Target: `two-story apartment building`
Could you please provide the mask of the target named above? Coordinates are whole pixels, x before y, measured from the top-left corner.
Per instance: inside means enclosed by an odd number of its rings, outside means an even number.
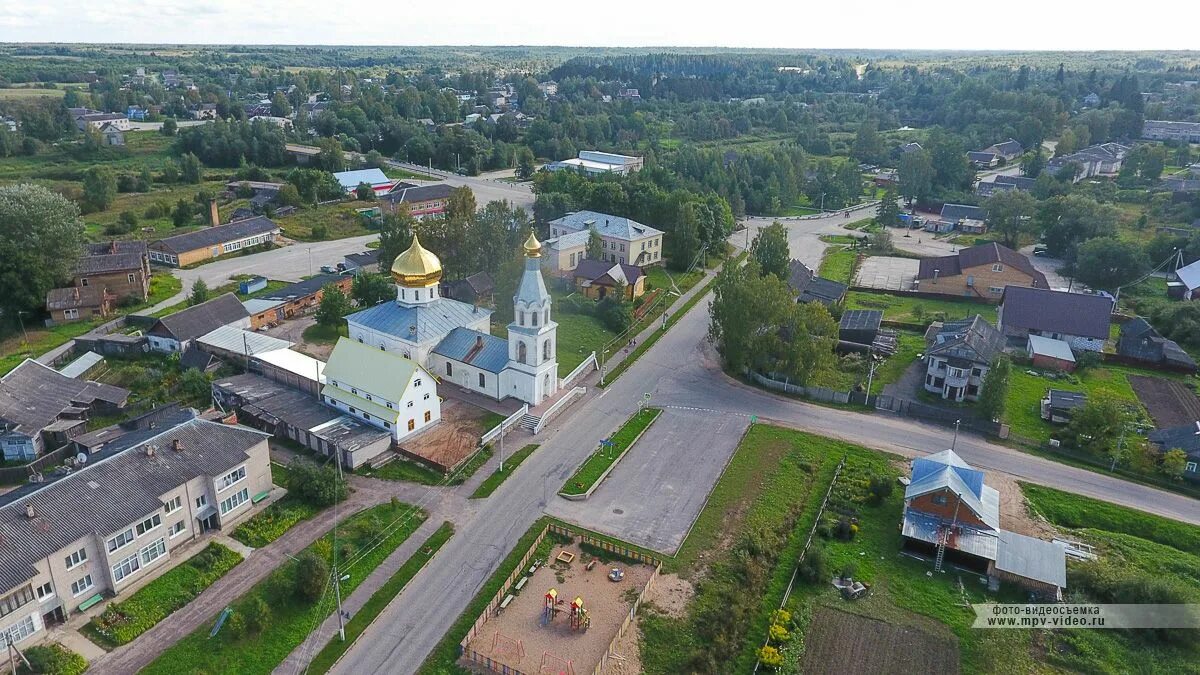
[[[959,402],[978,399],[985,378],[996,358],[1003,352],[1005,341],[1003,335],[978,314],[969,319],[947,322],[939,326],[935,323],[929,332],[925,357],[927,369],[924,385],[926,390],[948,400]]]
[[[643,267],[662,263],[662,247],[664,232],[627,218],[586,210],[571,213],[551,221],[549,225],[551,238],[578,233],[589,234],[594,229],[602,241],[602,260]],[[582,240],[586,248],[587,239]],[[566,269],[575,269],[573,265]]]
[[[401,182],[396,184],[389,192],[380,196],[378,201],[393,214],[402,204],[407,205],[410,215],[418,219],[443,214],[448,206],[450,197],[455,188],[443,183],[437,183],[419,186],[414,184]]]
[[[961,249],[956,254],[920,260],[917,277],[918,291],[958,297],[974,297],[997,301],[1001,298],[1007,286],[1020,286],[1047,289],[1048,285],[1045,275],[1034,268],[1026,256],[994,242]]]
[[[241,427],[193,419],[174,426],[131,433],[113,442],[81,468],[49,483],[32,484],[0,497],[0,635],[9,635],[16,644],[31,643],[44,636],[46,628],[156,575],[175,554],[209,530],[227,530],[250,513],[252,503],[264,499],[272,488],[267,434]]]

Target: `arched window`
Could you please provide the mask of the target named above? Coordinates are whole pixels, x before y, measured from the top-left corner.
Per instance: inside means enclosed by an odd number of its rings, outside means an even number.
[[[518,321],[518,325],[523,326],[525,325],[525,313],[522,311],[518,311],[517,314]]]
[[[446,375],[448,376],[452,376],[453,374],[453,370],[451,362],[447,361],[445,365]]]
[[[549,317],[550,311],[548,307],[544,312],[544,323],[547,324],[551,321]]]
[[[523,364],[527,363],[527,349],[526,345],[523,341],[518,343],[518,362]]]
[[[420,301],[421,299],[421,293],[418,289],[415,293],[415,297],[416,301]]]
[[[400,292],[400,297],[401,299],[405,299],[405,291],[402,287],[399,292]]]
[[[531,315],[531,325],[535,327],[538,326],[538,313],[536,312],[532,312]]]
[[[551,340],[548,339],[543,342],[543,360],[551,360],[551,348],[552,350]]]

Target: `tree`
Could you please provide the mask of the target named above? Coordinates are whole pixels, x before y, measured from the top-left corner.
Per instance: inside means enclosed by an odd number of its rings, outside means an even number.
[[[110,168],[102,166],[93,166],[85,171],[82,182],[83,192],[83,209],[88,212],[102,211],[110,207],[117,195],[117,178]]]
[[[1187,454],[1181,449],[1174,448],[1164,453],[1161,459],[1160,466],[1160,470],[1166,475],[1176,480],[1181,479],[1185,471],[1188,460]]]
[[[867,242],[868,249],[875,254],[886,254],[891,253],[895,250],[892,234],[884,228],[868,235]]]
[[[988,420],[997,420],[1003,417],[1006,405],[1011,369],[1011,363],[1008,357],[1001,355],[995,361],[985,376],[977,403],[977,407],[981,416]]]
[[[878,224],[885,227],[897,227],[900,223],[900,211],[898,203],[898,196],[895,188],[889,186],[885,191],[878,207],[875,219]]]
[[[42,307],[48,291],[65,283],[69,279],[82,250],[84,239],[84,230],[78,207],[68,199],[41,186],[29,184],[0,185],[0,289],[0,312],[5,320],[16,326],[19,312],[32,312]]]
[[[1117,450],[1118,440],[1125,424],[1126,412],[1113,398],[1105,396],[1093,396],[1088,398],[1087,402],[1074,410],[1067,428],[1067,435],[1071,437],[1078,448],[1100,457],[1110,457]]]
[[[339,328],[344,318],[352,309],[349,300],[339,287],[332,283],[324,286],[322,290],[322,297],[315,314],[315,319],[318,324],[327,328],[334,329]]]
[[[1072,194],[1048,199],[1039,204],[1035,220],[1042,234],[1042,239],[1052,255],[1073,260],[1077,244],[1090,238],[1110,236],[1115,233],[1118,213],[1111,204],[1100,204],[1095,199]]]
[[[770,225],[761,229],[755,237],[751,246],[751,254],[761,269],[761,274],[773,274],[778,278],[787,281],[789,274],[790,255],[787,229],[780,222],[776,221]]]
[[[1004,190],[987,199],[984,205],[988,227],[991,231],[999,233],[1005,246],[1014,250],[1019,248],[1023,235],[1030,233],[1034,230],[1033,216],[1037,206],[1036,200],[1027,192],[1020,190]]]
[[[196,154],[186,153],[180,157],[179,164],[180,179],[186,183],[197,184],[203,181],[203,166]]]
[[[318,143],[320,151],[315,160],[315,165],[321,169],[328,172],[340,172],[346,170],[346,164],[342,147],[340,142],[334,138],[322,138]]]
[[[159,131],[165,136],[172,137],[176,135],[178,130],[178,124],[174,118],[167,118],[163,123]]]
[[[288,466],[287,486],[289,493],[314,506],[321,507],[331,506],[336,502],[344,499],[346,495],[346,484],[344,478],[339,478],[336,467],[325,465],[318,465],[301,457],[296,457]]]
[[[515,174],[518,179],[523,180],[527,180],[531,178],[535,171],[535,158],[533,153],[528,147],[522,147],[518,152]]]
[[[1111,237],[1101,237],[1088,240],[1079,245],[1074,264],[1074,274],[1077,279],[1093,288],[1115,291],[1119,287],[1136,279],[1148,269],[1149,265],[1144,249],[1139,243]]]
[[[197,278],[191,287],[191,291],[189,297],[189,304],[194,306],[205,302],[209,299],[210,293],[209,289],[205,281],[201,278]]]
[[[1038,146],[1033,153],[1028,155],[1021,161],[1020,168],[1021,174],[1026,177],[1035,179],[1041,174],[1044,169],[1046,164],[1046,160],[1043,154],[1041,146]]]
[[[899,192],[907,201],[911,205],[914,201],[921,202],[929,198],[932,191],[934,172],[930,155],[925,149],[905,153],[900,159],[898,170]]]
[[[882,140],[878,132],[878,124],[876,120],[870,119],[862,122],[856,133],[851,152],[852,157],[862,163],[875,164],[882,160],[884,153],[884,148]]]
[[[303,205],[303,201],[295,185],[289,183],[282,186],[278,192],[277,200],[280,205],[298,207]]]
[[[362,182],[355,188],[355,195],[357,200],[364,201],[371,201],[375,199],[375,193],[373,188],[369,184]]]
[[[295,564],[294,592],[299,598],[310,603],[318,601],[324,595],[330,575],[330,565],[325,559],[314,552],[305,550],[297,558]]]
[[[351,296],[359,307],[371,307],[394,297],[395,291],[387,276],[380,274],[373,274],[360,271],[353,281]]]
[[[604,256],[603,252],[604,242],[596,229],[593,226],[589,231],[589,236],[585,251],[587,259],[598,260],[603,260]]]
[[[291,115],[291,106],[285,95],[280,91],[276,91],[271,99],[271,115],[275,117],[287,117]]]
[[[935,126],[928,135],[925,147],[929,152],[934,173],[933,178],[933,186],[941,190],[950,191],[969,190],[975,177],[975,173],[966,155],[966,148],[962,138]]]
[[[194,204],[186,199],[181,198],[171,212],[173,225],[176,227],[182,227],[190,224],[193,220],[195,213],[195,209]]]
[[[412,242],[413,232],[416,221],[410,214],[407,204],[400,204],[395,213],[385,214],[380,231],[380,245],[378,249],[379,268],[381,272],[389,272],[396,257],[410,246]]]
[[[245,627],[248,634],[253,635],[259,634],[270,625],[272,617],[272,609],[260,596],[256,595],[247,602],[242,611],[245,619]]]

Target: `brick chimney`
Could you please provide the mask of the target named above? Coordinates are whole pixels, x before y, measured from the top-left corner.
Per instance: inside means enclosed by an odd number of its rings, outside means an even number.
[[[114,241],[110,241],[108,249],[109,254],[116,254],[118,249],[117,241],[113,240]]]
[[[213,227],[220,224],[220,218],[217,203],[215,199],[210,201],[210,223]]]
[[[181,439],[175,438],[172,442],[172,449],[176,452],[180,452],[184,449],[184,445]]]

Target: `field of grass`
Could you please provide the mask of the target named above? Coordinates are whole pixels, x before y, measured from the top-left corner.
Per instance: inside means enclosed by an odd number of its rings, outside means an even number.
[[[289,494],[269,505],[264,510],[238,525],[230,536],[244,544],[253,548],[261,548],[273,542],[298,523],[311,518],[321,510],[293,495]]]
[[[210,543],[204,550],[168,571],[120,602],[110,604],[101,615],[94,618],[83,627],[82,632],[92,641],[109,650],[132,641],[174,612],[186,605],[243,560],[241,555],[217,543]]]
[[[127,132],[125,146],[104,148],[90,154],[79,154],[77,148],[69,144],[49,147],[36,155],[0,158],[0,183],[17,182],[38,182],[52,188],[65,186],[62,182],[73,182],[74,186],[81,189],[80,181],[85,170],[96,165],[108,166],[118,173],[136,173],[147,167],[157,176],[164,165],[175,161],[170,152],[172,139],[155,132]],[[215,174],[213,170],[205,174]]]
[[[299,208],[295,213],[273,219],[280,225],[285,237],[305,241],[337,239],[369,234],[373,231],[368,227],[365,220],[355,213],[355,209],[368,208],[377,205],[372,202],[353,201],[353,200],[313,207]],[[325,237],[319,237],[313,234],[313,227],[325,227]]]
[[[297,563],[287,562],[230,605],[235,613],[245,613],[252,602],[262,599],[269,608],[270,615],[259,633],[238,636],[228,625],[214,638],[208,638],[214,621],[207,622],[164,652],[141,672],[150,675],[160,673],[164,675],[231,673],[265,675],[277,667],[290,652],[303,642],[315,625],[334,610],[332,593],[327,591],[321,601],[311,604],[295,591]],[[427,516],[424,512],[404,504],[383,504],[357,513],[337,526],[340,569],[350,576],[341,586],[343,596],[349,595],[381,563],[418,528]],[[306,550],[329,560],[333,554],[331,533],[311,544]]]
[[[818,270],[818,276],[845,284],[851,284],[858,253],[841,245],[832,245],[826,249]]]
[[[1030,507],[1053,524],[1073,529],[1088,528],[1136,536],[1200,557],[1200,528],[1192,525],[1086,497],[1032,484],[1022,484],[1022,490]]]
[[[454,532],[454,526],[449,522],[444,522],[440,528],[426,540],[421,549],[414,553],[368,600],[345,625],[346,641],[337,638],[331,639],[321,651],[316,654],[308,665],[307,672],[314,673],[327,673],[340,657],[348,651],[355,641],[424,566],[450,538]]]
[[[1061,427],[1042,420],[1040,416],[1040,402],[1049,388],[1085,392],[1090,396],[1107,396],[1128,405],[1142,419],[1148,419],[1146,412],[1139,402],[1126,376],[1127,369],[1115,367],[1094,367],[1085,369],[1074,375],[1064,376],[1056,379],[1028,374],[1025,367],[1014,365],[1011,375],[1004,419],[1008,423],[1013,434],[1029,438],[1043,444],[1050,439],[1053,432]]]
[[[857,291],[849,291],[846,298],[845,309],[883,310],[885,320],[925,324],[934,320],[951,320],[965,318],[977,314],[995,325],[996,319],[996,305],[980,304],[950,300],[934,300],[922,298],[897,296],[888,294]]]
[[[398,458],[376,469],[362,469],[359,473],[365,476],[387,480],[415,482],[424,485],[436,485],[441,483],[445,478],[443,474],[434,470],[407,460]]]
[[[537,444],[529,444],[504,459],[504,472],[498,470],[490,474],[476,489],[469,498],[473,499],[486,498],[492,494],[516,469],[521,463],[539,447]]]
[[[302,332],[302,337],[305,342],[316,344],[334,344],[341,337],[348,337],[348,328],[346,324],[342,324],[335,330],[323,325],[315,323]]]
[[[884,386],[898,381],[907,369],[925,349],[925,343],[923,334],[907,331],[899,331],[899,344],[897,352],[878,365],[871,383],[870,393],[881,393]],[[864,370],[860,372],[851,372],[836,365],[833,369],[818,374],[809,384],[826,387],[840,391],[848,391],[860,384],[865,388],[868,380],[868,373]]]
[[[0,100],[16,100],[36,98],[62,98],[66,90],[54,88],[10,87],[0,88]]]
[[[557,340],[556,355],[559,365],[559,372],[564,376],[574,370],[590,354],[594,351],[599,359],[604,346],[615,338],[616,334],[607,328],[599,318],[589,315],[560,312],[552,317],[557,323]]]
[[[560,493],[570,495],[580,495],[586,493],[601,477],[661,414],[663,410],[656,408],[647,408],[636,413],[607,439],[612,445],[599,447],[565,483]]]

